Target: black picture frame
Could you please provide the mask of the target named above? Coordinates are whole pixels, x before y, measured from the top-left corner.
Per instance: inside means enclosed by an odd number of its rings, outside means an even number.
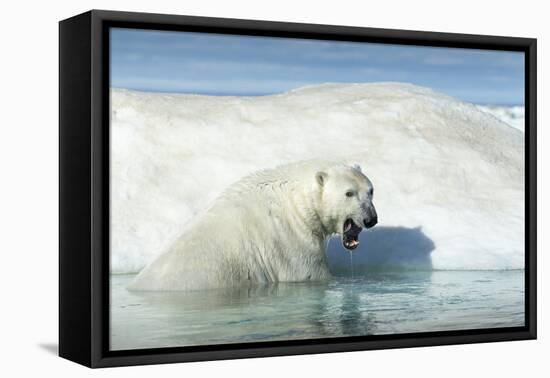
[[[99,367],[242,358],[395,348],[532,339],[536,337],[536,39],[477,35],[457,34],[306,24],[92,10],[59,23],[59,213],[59,356],[90,367]],[[109,46],[108,31],[110,27],[202,32],[264,36],[295,37],[314,39],[356,41],[426,46],[472,48],[523,52],[525,56],[525,93],[526,115],[525,142],[525,254],[525,326],[521,327],[336,338],[130,350],[124,351],[110,351],[108,345],[109,311],[109,131]]]

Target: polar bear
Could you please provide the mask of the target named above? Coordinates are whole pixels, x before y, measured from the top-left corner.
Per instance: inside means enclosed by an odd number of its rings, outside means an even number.
[[[373,185],[358,165],[352,166],[334,162],[312,160],[285,165],[251,174],[232,185],[216,199],[212,205],[173,243],[169,249],[141,271],[129,285],[129,290],[196,290],[267,283],[324,280],[330,278],[325,251],[326,239],[335,234],[341,235],[343,246],[350,251],[359,245],[358,236],[362,229],[373,227],[377,222],[377,215],[373,202]]]

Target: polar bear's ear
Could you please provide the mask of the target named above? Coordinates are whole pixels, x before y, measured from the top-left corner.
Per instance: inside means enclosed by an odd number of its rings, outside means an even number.
[[[361,166],[357,163],[354,163],[352,166],[353,168],[359,172],[362,172]]]
[[[316,175],[316,180],[317,182],[321,187],[324,186],[325,183],[328,177],[327,173],[323,172],[317,172]]]

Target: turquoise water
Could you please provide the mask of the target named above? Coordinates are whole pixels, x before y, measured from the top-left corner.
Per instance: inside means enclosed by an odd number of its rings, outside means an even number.
[[[189,292],[129,292],[125,288],[134,275],[111,275],[111,349],[116,350],[298,339],[485,328],[524,326],[524,271],[512,271],[440,271],[418,272],[378,272],[359,277],[336,277],[327,283],[288,283],[244,289],[232,289]]]

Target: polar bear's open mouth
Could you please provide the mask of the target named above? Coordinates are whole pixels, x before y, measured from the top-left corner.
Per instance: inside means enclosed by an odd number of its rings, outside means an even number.
[[[348,218],[344,223],[343,228],[342,243],[345,248],[349,250],[354,250],[359,244],[358,237],[363,227],[358,226],[352,219]]]

